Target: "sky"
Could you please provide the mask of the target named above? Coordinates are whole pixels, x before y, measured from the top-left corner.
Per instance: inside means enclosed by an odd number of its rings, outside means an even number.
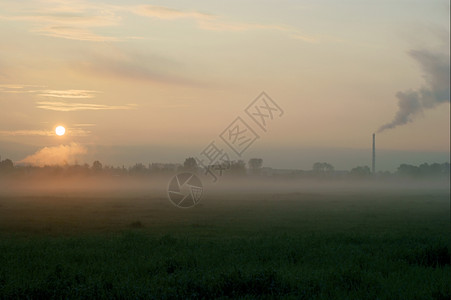
[[[23,1],[1,0],[0,6],[0,156],[19,163],[52,164],[58,156],[70,163],[90,163],[97,159],[104,163],[119,166],[142,162],[182,162],[187,156],[201,156],[211,144],[233,159],[263,158],[265,167],[308,169],[317,161],[331,162],[337,169],[348,169],[362,165],[371,165],[371,134],[376,131],[377,170],[395,170],[400,163],[447,162],[450,154],[449,46],[450,1],[355,1],[73,1],[57,0]],[[234,121],[246,123],[248,131],[258,137],[243,151],[235,149],[226,142],[226,134],[238,125]],[[58,124],[67,128],[66,135],[59,137],[53,132]],[[265,117],[246,112],[247,107],[265,110]],[[263,128],[258,125],[264,118],[266,122]]]

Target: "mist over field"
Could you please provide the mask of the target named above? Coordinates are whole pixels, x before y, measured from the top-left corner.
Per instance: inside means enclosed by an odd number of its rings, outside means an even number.
[[[332,200],[360,197],[356,204],[366,203],[376,195],[390,199],[387,203],[397,206],[397,196],[404,197],[420,195],[449,195],[450,184],[449,177],[449,164],[431,166],[424,164],[420,167],[405,165],[396,173],[388,173],[370,174],[367,167],[360,167],[346,173],[341,172],[337,173],[321,171],[292,171],[282,174],[269,174],[269,169],[241,169],[239,174],[229,173],[237,170],[230,170],[214,180],[204,169],[193,170],[179,164],[178,171],[153,171],[139,164],[130,169],[102,167],[95,162],[92,167],[77,166],[49,167],[19,167],[2,173],[0,184],[0,199],[4,201],[1,207],[5,217],[0,223],[6,225],[8,219],[15,219],[16,224],[31,229],[36,225],[36,230],[48,221],[47,217],[63,219],[66,214],[71,214],[71,229],[100,226],[95,214],[85,216],[89,210],[105,216],[114,211],[110,221],[114,224],[110,230],[124,230],[134,222],[147,223],[178,224],[177,220],[166,215],[179,214],[180,207],[171,203],[170,182],[179,174],[196,174],[200,180],[201,195],[197,203],[188,209],[196,214],[203,210],[207,217],[210,210],[224,211],[225,214],[235,211],[240,214],[243,206],[250,205],[248,209],[258,209],[268,204],[289,208],[291,204],[296,206],[315,203],[312,199],[323,198],[336,204],[342,200]],[[32,214],[35,223],[24,222],[24,211]],[[43,216],[39,211],[44,208],[49,210],[49,215]],[[8,207],[13,204],[18,211],[11,211],[8,215]],[[96,226],[90,226],[84,222],[89,219]],[[109,229],[109,224],[103,224],[102,228]],[[190,190],[180,191],[188,196]],[[187,218],[193,214],[187,211]],[[153,212],[149,216],[143,212]],[[325,204],[319,200],[318,205]],[[116,221],[122,224],[117,227]],[[34,208],[39,212],[33,213]]]
[[[212,298],[357,299],[376,296],[383,299],[392,299],[394,295],[404,299],[422,298],[445,299],[449,296],[450,259],[449,208],[450,190],[449,163],[414,166],[402,164],[395,173],[386,172],[372,173],[366,165],[347,171],[334,171],[332,164],[316,162],[310,171],[264,168],[261,158],[250,159],[247,163],[235,161],[205,169],[198,166],[194,158],[188,157],[183,164],[136,164],[129,168],[104,166],[97,160],[91,165],[35,166],[15,166],[9,159],[0,162],[0,275],[0,294],[6,298],[39,297],[50,298],[104,298],[119,297],[187,299]],[[223,166],[222,174],[209,172]]]
[[[245,173],[237,176],[226,172],[215,179],[200,168],[193,172],[200,178],[205,191],[215,193],[238,193],[310,192],[327,193],[353,191],[357,192],[361,191],[396,190],[402,191],[436,189],[449,189],[449,164],[435,164],[438,172],[430,174],[402,173],[403,169],[418,168],[410,165],[405,165],[397,173],[382,172],[377,175],[371,175],[365,167],[358,167],[350,171],[342,171],[334,173],[315,173],[315,171],[285,170],[285,174],[267,174],[273,170],[258,169],[259,174]],[[114,196],[116,192],[122,195],[128,193],[152,197],[156,195],[163,195],[167,193],[168,183],[176,174],[193,171],[179,167],[179,171],[154,172],[145,170],[135,174],[132,168],[127,170],[118,168],[119,175],[106,170],[100,171],[78,167],[81,171],[75,171],[77,166],[53,167],[48,166],[43,168],[33,168],[29,170],[18,168],[16,173],[2,174],[0,184],[0,195],[31,195],[36,194],[49,195],[61,193],[81,195],[102,194],[106,197]]]
[[[36,297],[55,298],[109,298],[123,295],[144,298],[196,299],[202,298],[301,299],[359,299],[376,296],[382,299],[397,297],[405,299],[445,299],[449,298],[450,258],[449,212],[449,180],[400,178],[396,181],[383,179],[327,179],[221,178],[220,182],[212,183],[200,175],[204,182],[202,200],[193,208],[182,209],[169,202],[167,189],[171,174],[142,178],[131,176],[126,178],[94,176],[88,177],[66,177],[51,175],[45,177],[2,179],[0,187],[0,263],[0,293],[6,298]]]

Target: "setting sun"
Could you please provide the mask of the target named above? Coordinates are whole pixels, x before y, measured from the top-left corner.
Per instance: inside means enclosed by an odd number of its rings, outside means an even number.
[[[57,126],[55,130],[55,132],[58,136],[62,136],[64,135],[66,130],[65,129],[63,126]]]

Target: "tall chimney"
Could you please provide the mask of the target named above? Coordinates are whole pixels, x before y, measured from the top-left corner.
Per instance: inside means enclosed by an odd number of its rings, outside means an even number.
[[[375,174],[375,133],[373,133],[372,138],[372,173]]]

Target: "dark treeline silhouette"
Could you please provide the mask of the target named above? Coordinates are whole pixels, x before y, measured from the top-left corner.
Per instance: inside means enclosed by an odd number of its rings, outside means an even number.
[[[403,176],[415,178],[436,178],[445,177],[450,175],[450,163],[441,163],[443,164],[435,163],[431,164],[423,163],[422,165],[416,166],[405,164],[401,164],[398,168],[397,173]]]
[[[85,164],[81,165],[77,164],[71,165],[67,164],[62,166],[58,165],[52,166],[46,166],[14,165],[12,161],[8,159],[0,162],[0,176],[31,176],[29,177],[64,176],[70,177],[105,176],[117,177],[128,176],[146,176],[154,174],[171,174],[182,169],[180,164],[168,163],[153,163],[146,165],[139,163],[129,167],[121,166],[122,167],[114,166],[104,165],[98,160],[94,161],[92,165]]]
[[[175,163],[151,163],[147,165],[140,163],[128,167],[103,165],[100,161],[96,160],[91,165],[85,164],[81,165],[77,164],[60,166],[43,166],[15,165],[10,159],[0,160],[0,177],[13,177],[28,176],[32,177],[63,176],[77,176],[82,177],[93,176],[126,177],[134,176],[139,177],[163,175],[170,175],[179,172],[187,172],[204,173],[213,172],[217,175],[228,177],[238,177],[243,176],[252,177],[279,178],[283,179],[296,178],[329,179],[389,179],[396,178],[419,179],[450,179],[450,163],[434,163],[430,164],[424,163],[418,166],[406,164],[401,164],[395,172],[384,171],[372,174],[369,166],[358,166],[348,170],[335,170],[334,166],[326,162],[315,162],[311,170],[277,169],[263,166],[263,158],[251,158],[247,164],[241,160],[229,161],[214,165],[206,166],[199,165],[196,159],[192,157],[187,157],[183,164]]]

